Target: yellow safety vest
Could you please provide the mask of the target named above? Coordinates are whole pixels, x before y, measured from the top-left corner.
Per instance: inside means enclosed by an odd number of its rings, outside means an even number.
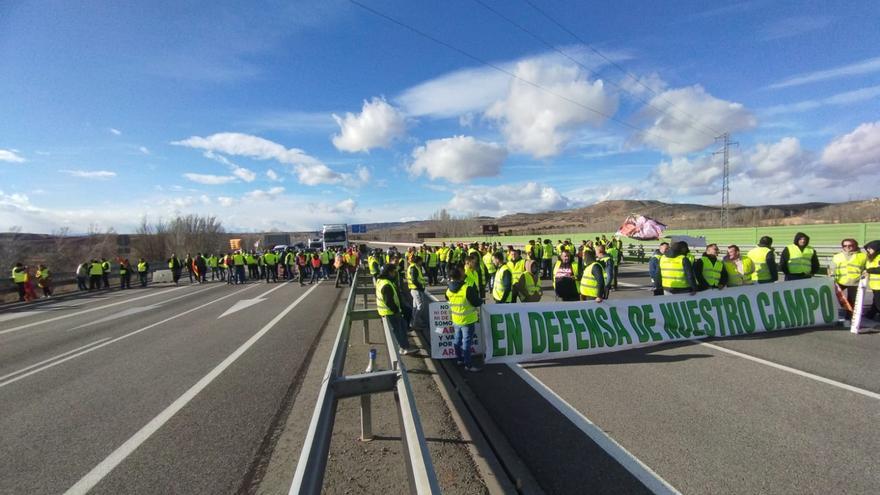
[[[497,269],[494,265],[493,260],[493,253],[489,252],[482,256],[482,260],[488,274],[493,275]]]
[[[417,288],[416,281],[420,283],[421,287],[426,288],[426,280],[423,272],[421,268],[415,265],[411,265],[407,270],[407,285],[409,289],[414,290]],[[413,273],[417,274],[414,281],[412,277]]]
[[[685,256],[680,255],[673,258],[666,256],[661,257],[659,264],[662,282],[663,289],[677,289],[690,288],[684,272],[683,263]]]
[[[874,293],[874,297],[880,297],[880,274],[876,274],[868,273],[868,286]],[[880,255],[876,255],[874,260],[866,262],[866,269],[876,268],[880,267]]]
[[[580,266],[578,261],[575,260],[571,262],[572,271],[572,275],[574,280],[578,280],[579,276]],[[553,287],[555,290],[556,284],[556,274],[558,270],[561,265],[561,260],[557,260],[554,265],[553,272]]]
[[[380,273],[379,263],[377,259],[373,256],[369,256],[368,259],[368,264],[370,273],[372,276],[376,276]]]
[[[581,279],[579,287],[579,293],[584,296],[594,298],[599,297],[598,285],[598,281],[593,274],[593,266],[599,266],[602,272],[602,278],[604,281],[605,273],[605,269],[603,265],[597,262],[593,262],[586,267],[582,278]]]
[[[551,245],[545,243],[543,247],[542,248],[542,259],[546,259],[549,260],[553,258],[553,250]]]
[[[802,251],[796,244],[792,244],[787,247],[789,256],[788,265],[788,270],[790,274],[810,274],[812,267],[812,258],[815,250],[808,246]]]
[[[472,324],[478,321],[478,314],[477,310],[467,299],[466,293],[469,285],[463,284],[455,293],[447,288],[446,297],[450,306],[450,311],[453,324],[460,326]]]
[[[395,314],[389,307],[386,302],[382,293],[383,288],[386,286],[391,286],[393,293],[393,299],[397,308],[400,308],[399,295],[398,297],[397,289],[394,283],[386,279],[378,279],[376,283],[375,290],[377,305],[377,310],[380,316],[390,316]]]
[[[137,266],[138,272],[141,273],[145,273],[147,270],[147,263],[145,262],[139,262]]]
[[[241,254],[234,254],[233,257],[233,264],[236,266],[244,266],[245,262],[245,257]]]
[[[507,264],[512,274],[512,284],[516,284],[522,276],[525,271],[525,261],[521,259],[515,262],[511,260]]]
[[[759,282],[771,280],[771,274],[768,266],[766,263],[767,254],[771,252],[770,248],[764,247],[756,247],[748,252],[747,256],[754,264],[754,271],[752,275],[752,279]]]
[[[537,284],[531,272],[527,271],[523,273],[523,277],[525,288],[526,294],[529,296],[533,296],[536,294],[541,294],[542,290],[539,284]]]
[[[27,271],[23,268],[16,268],[18,267],[12,269],[12,277],[15,283],[23,283],[27,281]]]
[[[101,263],[92,263],[90,267],[90,275],[94,276],[98,276],[103,275],[103,267]]]
[[[750,285],[754,283],[753,276],[755,269],[754,263],[749,257],[741,258],[743,273],[739,273],[736,261],[724,261],[724,268],[728,275],[728,286],[733,287],[745,285]]]
[[[493,287],[492,295],[496,302],[501,302],[508,303],[512,301],[513,292],[512,287],[508,296],[505,300],[501,299],[504,294],[502,283],[504,273],[510,271],[510,268],[506,265],[502,265],[496,272]]]
[[[718,258],[714,263],[709,259],[706,256],[701,257],[702,267],[702,275],[704,279],[709,287],[718,287],[720,280],[722,271],[724,267],[723,262]]]
[[[864,271],[867,263],[867,255],[862,252],[857,252],[853,253],[847,259],[847,253],[842,252],[834,255],[832,259],[835,266],[834,278],[837,283],[842,286],[854,286],[858,285],[862,272]]]

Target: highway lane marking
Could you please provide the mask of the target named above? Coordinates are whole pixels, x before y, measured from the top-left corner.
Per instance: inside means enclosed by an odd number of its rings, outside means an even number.
[[[571,405],[544,383],[519,364],[511,363],[507,366],[521,378],[568,419],[645,486],[654,494],[674,494],[681,495],[679,491],[592,422],[582,413]]]
[[[15,382],[78,357],[140,333],[154,327],[201,309],[230,297],[234,296],[243,291],[254,287],[254,285],[249,285],[237,291],[204,304],[188,310],[147,326],[102,343],[61,359],[32,370],[26,373],[0,382],[0,389]]]
[[[237,302],[218,317],[217,319],[220,319],[226,316],[237,312],[259,303],[265,301],[264,297],[292,282],[283,282],[276,287],[252,299],[244,299]]]
[[[106,337],[74,349],[52,357],[21,369],[7,374],[0,377],[0,382],[10,377],[27,371],[34,368],[84,349],[100,343],[110,339],[110,337]]]
[[[194,398],[226,369],[248,350],[279,322],[306,298],[311,292],[319,286],[320,284],[312,286],[265,325],[255,334],[232,353],[169,406],[150,421],[69,489],[64,493],[68,495],[85,494],[96,485]]]
[[[119,312],[106,317],[83,324],[73,328],[67,329],[67,331],[71,331],[102,323],[119,319],[129,316],[159,308],[163,305],[171,302],[191,296],[210,289],[220,287],[220,285],[215,285],[215,286],[203,288],[172,298],[160,301],[154,304],[147,306],[142,306],[127,308]]]
[[[43,310],[29,310],[15,313],[11,313],[0,315],[0,322],[2,322],[20,318],[29,316],[33,316],[43,314],[47,311]]]
[[[729,349],[713,344],[697,341],[693,341],[699,344],[731,355],[745,359],[797,375],[846,390],[874,399],[880,400],[880,394],[817,375],[804,371],[760,358]]]
[[[36,326],[57,321],[92,312],[128,303],[178,290],[185,288],[181,286],[168,289],[130,299],[126,299],[121,301],[73,313],[23,325],[4,330],[0,330],[0,335],[15,332]]]

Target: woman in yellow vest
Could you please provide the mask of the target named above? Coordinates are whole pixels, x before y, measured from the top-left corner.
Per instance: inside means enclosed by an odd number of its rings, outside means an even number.
[[[740,248],[736,245],[729,245],[727,251],[727,255],[723,260],[724,267],[727,277],[727,285],[732,287],[754,284],[753,276],[755,269],[754,263],[749,257],[741,258]]]
[[[849,238],[841,241],[842,252],[835,254],[828,268],[828,275],[832,277],[840,288],[845,294],[850,307],[854,306],[856,294],[861,277],[866,268],[867,255],[859,250],[857,240]],[[841,310],[845,326],[849,326],[852,318],[852,312],[842,305]]]
[[[482,305],[482,301],[476,288],[464,281],[464,272],[460,267],[455,266],[449,269],[450,280],[446,293],[446,298],[449,303],[452,322],[455,330],[455,336],[454,347],[458,364],[463,365],[465,370],[473,372],[480,370],[472,364],[471,355],[476,326],[479,316],[478,308]]]
[[[875,319],[880,315],[880,240],[875,240],[865,244],[866,258],[866,267],[864,275],[868,278],[868,287],[873,293],[873,301],[871,307],[865,316],[868,318]]]

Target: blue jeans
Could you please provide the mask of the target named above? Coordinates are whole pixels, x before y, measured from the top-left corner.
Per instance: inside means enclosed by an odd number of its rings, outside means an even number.
[[[461,326],[457,325],[454,325],[455,333],[454,347],[457,359],[462,361],[466,367],[470,367],[472,365],[471,356],[471,349],[474,341],[475,323]]]
[[[408,349],[409,347],[407,336],[407,329],[404,320],[400,314],[394,314],[396,315],[384,316],[383,317],[388,324],[398,344],[401,349]]]

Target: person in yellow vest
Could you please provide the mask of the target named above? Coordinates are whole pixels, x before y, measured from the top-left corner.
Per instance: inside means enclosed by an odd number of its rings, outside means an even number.
[[[597,262],[592,252],[586,251],[583,256],[584,271],[579,284],[578,290],[581,301],[593,301],[600,303],[607,298],[608,292],[605,282],[606,276],[603,264]]]
[[[412,262],[408,267],[406,276],[407,286],[410,291],[412,299],[412,329],[416,331],[422,331],[427,330],[429,325],[428,318],[428,300],[426,292],[426,278],[424,272],[423,261],[422,257],[418,255],[413,255]]]
[[[775,253],[772,247],[773,239],[768,236],[763,236],[759,241],[758,246],[748,252],[747,257],[751,259],[754,264],[753,280],[759,284],[772,283],[778,281],[778,268],[776,262]]]
[[[596,260],[598,263],[602,264],[605,271],[605,275],[606,291],[609,293],[617,270],[611,257],[607,254],[606,245],[600,244],[595,246]]]
[[[461,268],[455,266],[449,271],[450,279],[446,293],[446,297],[450,308],[451,318],[455,332],[454,348],[458,364],[463,366],[466,371],[475,372],[480,370],[472,364],[471,354],[476,328],[476,324],[479,320],[479,308],[483,302],[478,293],[477,289],[464,281],[464,274]]]
[[[724,268],[727,278],[727,286],[734,287],[754,284],[753,275],[755,268],[754,262],[749,257],[741,257],[740,248],[736,245],[730,245],[727,249],[727,254],[723,260]]]
[[[521,276],[520,281],[515,287],[517,293],[516,298],[523,302],[540,302],[542,298],[542,289],[533,270],[537,270],[537,266],[532,260],[528,260],[526,265],[526,269]]]
[[[377,312],[391,329],[400,349],[400,354],[406,355],[417,351],[409,346],[406,326],[403,316],[403,309],[397,287],[398,267],[396,263],[386,263],[380,272],[375,285],[375,295],[377,303]],[[319,259],[316,254],[314,259]]]
[[[854,306],[859,283],[867,263],[867,255],[860,251],[856,240],[849,238],[841,242],[842,251],[834,255],[828,269],[828,275],[832,277],[840,288],[845,294],[850,306]],[[844,326],[850,326],[853,313],[842,305],[841,310]]]
[[[533,249],[534,251],[535,241],[533,240],[529,240],[527,244],[525,245],[523,249],[526,259],[533,259],[532,257]]]
[[[465,258],[464,273],[464,279],[467,284],[475,287],[478,291],[479,296],[481,299],[485,298],[485,275],[481,268],[481,260],[478,252],[469,253]]]
[[[493,254],[492,261],[496,268],[496,272],[494,278],[492,294],[493,298],[496,303],[509,303],[513,302],[512,277],[509,267],[505,261],[505,256],[503,252],[498,251]]]
[[[780,256],[779,268],[785,275],[785,281],[810,278],[819,272],[820,266],[817,254],[813,248],[809,246],[810,237],[800,231],[795,235],[793,244],[786,246]]]
[[[118,268],[120,279],[120,289],[131,289],[131,269],[130,264],[128,259],[124,259],[119,262]]]
[[[109,276],[111,271],[111,264],[106,258],[102,258],[101,262],[102,268],[102,281],[104,290],[110,288],[109,280]]]
[[[246,257],[242,250],[237,250],[232,256],[235,273],[235,284],[244,284],[246,275],[245,271],[246,261]]]
[[[168,267],[172,272],[172,276],[173,282],[178,285],[182,270],[182,265],[179,259],[174,252],[168,260]]]
[[[708,245],[702,257],[693,265],[695,278],[698,286],[698,290],[702,291],[710,289],[722,289],[727,286],[728,280],[727,273],[724,267],[724,263],[719,257],[718,245],[713,243]]]
[[[438,260],[438,269],[439,281],[445,281],[447,277],[447,263],[448,249],[445,242],[442,242],[440,247],[437,248]]]
[[[551,240],[547,239],[543,241],[541,261],[541,279],[546,280],[551,279],[552,275],[551,269],[554,252]]]
[[[494,252],[490,247],[487,247],[485,254],[482,255],[482,264],[486,267],[487,281],[487,290],[491,293],[494,283],[494,278],[497,268],[493,262],[493,258]]]
[[[865,313],[865,317],[876,320],[880,314],[880,240],[874,240],[869,242],[865,245],[866,259],[866,267],[863,276],[868,278],[868,287],[872,292],[872,304],[869,310]]]
[[[510,258],[507,264],[511,272],[512,278],[512,284],[514,285],[518,284],[522,275],[525,271],[525,260],[522,259],[520,249],[512,249],[510,252]]]
[[[660,260],[659,265],[660,271],[659,273],[660,283],[664,290],[664,294],[675,294],[688,293],[695,296],[698,287],[694,276],[692,264],[687,256],[689,249],[687,243],[683,241],[679,241],[670,246],[666,253]]]
[[[103,273],[103,266],[101,262],[96,259],[92,259],[89,269],[89,290],[101,289],[101,284]]]
[[[379,250],[374,250],[371,255],[367,259],[367,263],[369,272],[373,278],[375,283],[380,271],[380,264],[378,258],[381,254],[377,252]]]
[[[139,258],[137,266],[138,275],[141,287],[147,287],[148,280],[149,266],[144,258]]]
[[[426,265],[428,284],[431,285],[438,285],[438,278],[439,256],[435,248],[428,246],[425,253],[426,259]]]
[[[581,277],[579,261],[566,251],[564,251],[555,264],[553,270],[553,286],[556,296],[564,301],[575,301],[579,300],[578,289],[578,285]]]
[[[617,247],[613,240],[606,249],[606,254],[610,260],[610,268],[611,272],[606,274],[606,277],[610,280],[609,290],[618,290],[617,280],[618,274],[618,269],[621,258],[621,252]],[[608,270],[607,265],[605,270]]]
[[[19,296],[19,302],[24,302],[26,293],[25,288],[25,284],[28,279],[27,267],[20,262],[17,262],[12,269],[11,273],[11,277],[17,289]]]

